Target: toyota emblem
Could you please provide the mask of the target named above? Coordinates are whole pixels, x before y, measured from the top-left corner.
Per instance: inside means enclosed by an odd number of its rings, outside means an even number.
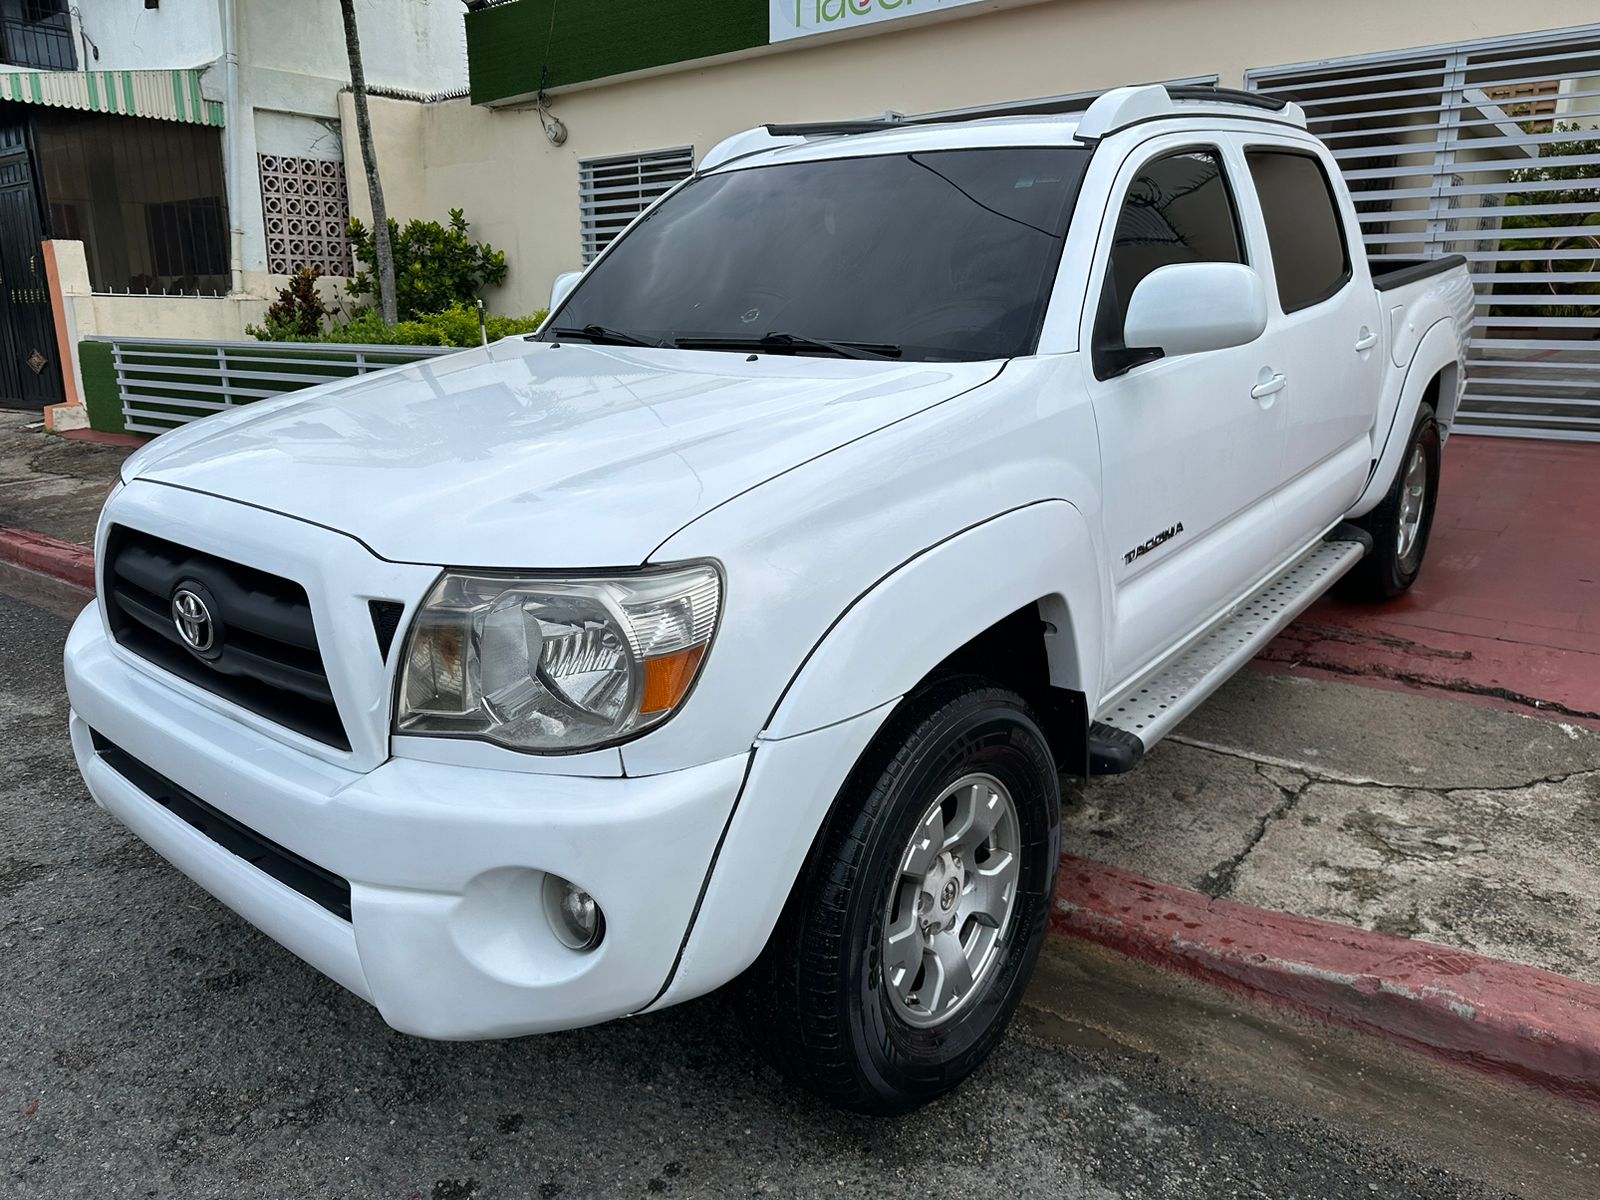
[[[189,588],[181,587],[172,595],[171,608],[174,625],[185,644],[196,653],[203,654],[211,649],[216,640],[216,627],[214,619],[204,599]]]

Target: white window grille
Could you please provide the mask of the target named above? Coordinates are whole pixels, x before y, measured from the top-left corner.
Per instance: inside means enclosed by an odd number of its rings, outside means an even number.
[[[580,212],[583,261],[589,264],[637,216],[656,199],[694,171],[694,154],[692,146],[636,154],[584,160],[579,163],[580,183]]]
[[[1600,25],[1249,72],[1248,87],[1294,99],[1306,107],[1311,129],[1330,146],[1354,194],[1369,254],[1375,260],[1465,254],[1477,292],[1470,344],[1467,389],[1455,427],[1461,433],[1600,442]]]

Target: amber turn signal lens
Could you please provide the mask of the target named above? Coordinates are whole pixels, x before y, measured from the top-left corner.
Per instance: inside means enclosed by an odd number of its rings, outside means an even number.
[[[645,660],[643,692],[639,710],[641,714],[671,710],[683,699],[694,679],[707,647],[700,645],[674,653]]]

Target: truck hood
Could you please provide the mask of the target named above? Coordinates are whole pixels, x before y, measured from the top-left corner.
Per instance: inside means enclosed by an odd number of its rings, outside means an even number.
[[[163,435],[127,460],[123,476],[230,498],[348,533],[390,561],[507,568],[627,566],[643,562],[664,539],[709,509],[807,460],[997,376],[999,363],[907,364],[801,357],[605,347],[510,340],[249,405]]]

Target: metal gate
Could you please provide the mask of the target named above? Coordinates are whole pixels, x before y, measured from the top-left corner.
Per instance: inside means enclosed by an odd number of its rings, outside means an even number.
[[[0,114],[0,407],[38,409],[63,399],[53,319],[42,253],[43,229],[41,207],[32,168],[27,124]]]
[[[1369,253],[1375,259],[1465,254],[1477,292],[1467,393],[1455,426],[1456,432],[1600,442],[1600,25],[1578,29],[1249,71],[1247,87],[1295,99],[1306,108],[1312,129],[1330,145],[1354,194]]]

